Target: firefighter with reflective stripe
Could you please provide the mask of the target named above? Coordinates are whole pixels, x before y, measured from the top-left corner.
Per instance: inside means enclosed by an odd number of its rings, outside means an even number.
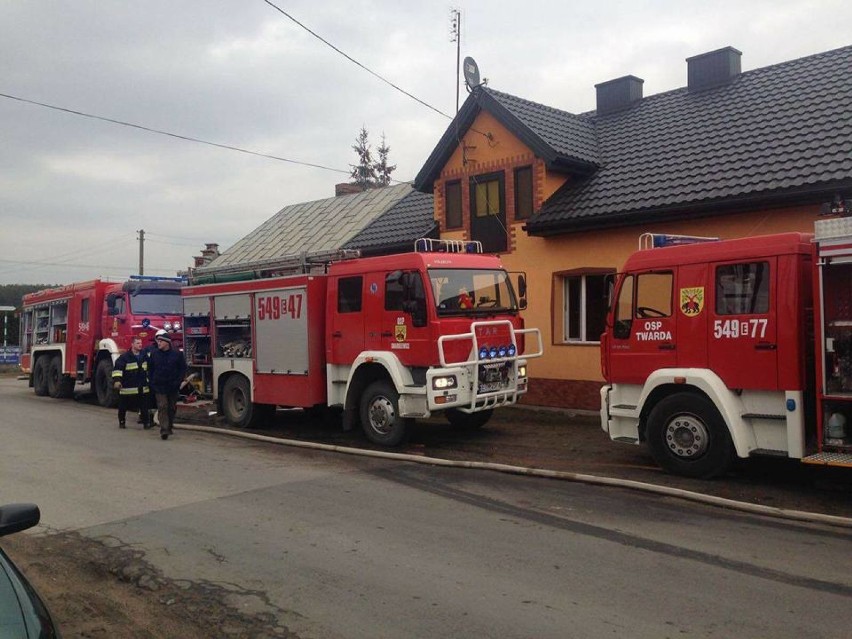
[[[119,428],[126,428],[125,421],[127,410],[139,411],[142,418],[143,427],[147,429],[151,427],[148,405],[148,399],[149,391],[147,370],[148,366],[147,361],[142,354],[142,339],[134,336],[131,343],[131,349],[122,354],[115,362],[112,376],[114,387],[119,394],[118,409]]]

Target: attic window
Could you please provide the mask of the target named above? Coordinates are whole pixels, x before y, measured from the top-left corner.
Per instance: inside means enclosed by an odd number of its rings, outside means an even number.
[[[527,166],[515,169],[515,215],[516,219],[527,219],[532,215],[533,211],[532,166]]]
[[[455,181],[453,182],[448,182],[445,187],[446,223],[447,229],[461,228],[463,224],[462,211],[462,204],[461,181]]]

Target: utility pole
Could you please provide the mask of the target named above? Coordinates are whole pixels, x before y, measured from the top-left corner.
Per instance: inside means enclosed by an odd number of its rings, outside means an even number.
[[[451,36],[450,41],[457,43],[457,57],[456,80],[456,113],[458,113],[459,107],[460,68],[460,45],[461,35],[460,31],[461,25],[461,12],[457,9],[451,9]]]
[[[139,275],[144,275],[144,240],[145,230],[138,230],[139,238]]]

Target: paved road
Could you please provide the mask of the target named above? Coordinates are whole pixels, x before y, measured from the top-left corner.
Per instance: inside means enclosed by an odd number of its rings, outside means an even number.
[[[244,609],[271,612],[300,637],[474,637],[707,636],[846,637],[852,624],[852,535],[847,531],[764,519],[618,490],[480,472],[434,468],[293,450],[180,431],[166,443],[151,431],[116,429],[114,412],[79,403],[37,398],[13,380],[0,380],[0,500],[39,502],[47,528],[76,530],[109,543],[131,544],[170,578],[220,583],[233,591],[233,602]]]

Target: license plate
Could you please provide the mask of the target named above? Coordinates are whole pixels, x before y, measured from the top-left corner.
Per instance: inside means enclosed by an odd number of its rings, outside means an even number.
[[[482,394],[483,393],[495,392],[501,390],[502,386],[502,382],[494,382],[490,383],[484,383],[479,385],[478,393]]]

